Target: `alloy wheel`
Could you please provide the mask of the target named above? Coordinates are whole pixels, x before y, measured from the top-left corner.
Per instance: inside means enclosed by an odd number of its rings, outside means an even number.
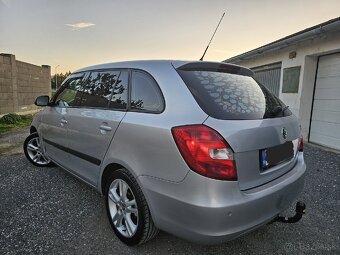
[[[31,160],[37,164],[42,165],[47,165],[50,163],[50,159],[47,157],[46,157],[41,148],[40,144],[39,137],[33,137],[32,139],[28,141],[26,148],[27,148],[27,153]]]
[[[121,234],[126,237],[132,237],[136,233],[139,221],[137,203],[134,195],[130,187],[124,180],[120,179],[115,179],[111,184],[109,188],[108,199],[109,210],[112,221],[115,227],[119,232]]]

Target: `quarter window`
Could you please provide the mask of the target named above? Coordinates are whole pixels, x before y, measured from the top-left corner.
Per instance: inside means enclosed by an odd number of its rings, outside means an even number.
[[[61,93],[56,97],[55,101],[55,104],[60,107],[62,107],[79,106],[80,104],[82,92],[82,80],[84,76],[84,74],[80,75],[71,75],[65,82],[62,86],[65,88],[61,91]]]
[[[132,71],[131,98],[131,109],[139,110],[143,111],[152,112],[161,112],[163,109],[163,101],[161,93],[158,86],[154,80],[148,75],[142,72],[136,71]]]

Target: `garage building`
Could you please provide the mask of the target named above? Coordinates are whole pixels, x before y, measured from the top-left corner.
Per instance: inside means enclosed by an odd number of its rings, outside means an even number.
[[[255,78],[263,84],[288,105],[292,111],[299,119],[304,137],[310,142],[335,149],[340,150],[340,17],[309,28],[245,53],[235,56],[224,61],[225,62],[236,64],[251,68],[255,73]]]

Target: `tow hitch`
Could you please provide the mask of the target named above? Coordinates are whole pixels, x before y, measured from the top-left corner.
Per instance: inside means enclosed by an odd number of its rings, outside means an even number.
[[[305,213],[306,206],[303,202],[299,201],[296,204],[296,208],[295,210],[296,212],[294,216],[290,217],[277,216],[274,220],[275,221],[281,222],[284,223],[295,223],[299,221]]]

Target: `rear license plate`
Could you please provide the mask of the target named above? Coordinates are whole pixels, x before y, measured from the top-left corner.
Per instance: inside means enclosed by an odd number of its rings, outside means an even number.
[[[260,150],[260,167],[262,171],[264,171],[272,167],[285,162],[288,161],[293,158],[294,154],[294,148],[293,143],[294,142],[290,141],[283,144],[265,149]]]

